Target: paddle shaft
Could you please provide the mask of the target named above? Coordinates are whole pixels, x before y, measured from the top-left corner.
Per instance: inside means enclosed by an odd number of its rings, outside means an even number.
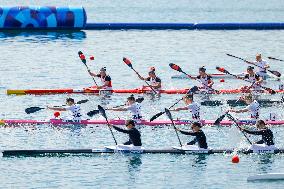
[[[200,80],[194,77],[193,77],[182,70],[181,71],[181,72],[190,78],[191,78],[198,81],[203,85],[204,85]],[[219,93],[219,91],[212,88],[212,87],[208,87],[211,89],[218,93]]]
[[[229,118],[230,119],[233,121],[240,130],[250,144],[252,145],[252,143],[246,134],[239,125],[235,119],[231,114],[227,113],[227,115]]]
[[[238,79],[240,79],[247,82],[252,83],[252,86],[251,84],[250,89],[255,82],[252,82],[248,80],[238,77],[238,76],[231,73],[227,71],[225,73],[229,75],[233,76]],[[275,92],[273,89],[266,87],[265,87],[261,85],[259,85],[260,87],[270,92],[274,91]]]
[[[90,75],[92,78],[96,86],[98,87],[98,86],[93,76],[90,74]],[[90,72],[90,70],[87,64],[84,63],[84,64],[86,67],[88,72]]]
[[[247,63],[251,64],[257,67],[261,68],[263,67],[259,66],[252,62],[246,60],[240,57],[235,56],[230,54],[226,54],[229,56],[242,60]],[[274,71],[267,69],[265,69],[274,75],[277,75],[275,76],[279,77],[282,75],[278,72],[280,75],[280,76],[274,73],[278,71]]]
[[[144,81],[151,89],[156,95],[157,93],[157,92],[145,79]],[[130,68],[140,77],[143,77],[131,66]]]
[[[280,61],[284,62],[284,60],[279,59],[271,57],[268,57],[268,59],[270,59]]]
[[[172,118],[170,119],[174,128],[176,134],[179,141],[180,146],[182,147],[182,144],[179,136],[174,123]]]
[[[106,116],[105,119],[107,123],[109,129],[111,133],[113,138],[116,145],[118,144],[113,133],[112,129],[111,129],[109,121],[108,120]]]

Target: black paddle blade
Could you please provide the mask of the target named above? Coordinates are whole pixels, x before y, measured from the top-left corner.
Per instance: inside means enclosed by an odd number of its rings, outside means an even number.
[[[137,101],[135,102],[140,103],[144,101],[144,97],[140,97],[135,100]]]
[[[43,109],[44,109],[46,108],[36,107],[28,107],[30,108],[26,108],[25,111],[27,114],[33,113]]]
[[[85,103],[89,101],[88,99],[84,99],[86,100],[81,100],[77,102],[77,104],[81,104]]]
[[[131,68],[132,68],[132,64],[130,60],[125,57],[123,57],[123,62],[128,66]]]
[[[270,71],[271,73],[278,77],[281,77],[281,73],[277,71]]]
[[[89,112],[86,114],[90,117],[94,117],[93,116],[100,113],[100,111],[98,110],[93,110]]]
[[[172,115],[170,111],[168,110],[170,109],[165,108],[165,112],[168,118],[172,121],[173,121]]]
[[[214,125],[219,125],[223,119],[224,119],[227,114],[226,112],[225,114],[224,114],[217,119],[216,120],[214,123]]]
[[[175,70],[179,72],[183,72],[181,68],[177,65],[172,63],[170,63],[169,66],[174,70]]]
[[[98,109],[100,114],[106,119],[107,119],[106,113],[105,110],[102,106],[98,105]]]
[[[197,86],[193,86],[192,88],[187,91],[187,94],[189,94],[197,92],[199,90]]]
[[[152,117],[151,116],[150,122],[154,121],[156,119],[165,113],[166,112],[159,112],[159,113],[155,115]]]

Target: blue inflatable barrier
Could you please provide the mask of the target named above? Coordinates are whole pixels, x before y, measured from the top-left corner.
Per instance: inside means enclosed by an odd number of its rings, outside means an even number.
[[[192,30],[235,30],[242,29],[263,30],[284,29],[284,23],[87,23],[85,29],[88,30],[127,30],[131,29],[144,30],[166,30],[164,29],[179,30],[183,29]]]
[[[43,6],[38,7],[34,6],[16,6],[14,7],[0,7],[0,29],[49,29],[82,29],[85,27],[87,18],[85,10],[83,7],[65,7]]]

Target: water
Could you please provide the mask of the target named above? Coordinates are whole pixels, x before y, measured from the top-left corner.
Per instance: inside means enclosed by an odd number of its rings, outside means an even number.
[[[1,119],[47,119],[53,115],[53,111],[43,110],[37,113],[28,115],[24,113],[24,109],[31,106],[61,105],[67,96],[78,100],[87,99],[91,101],[81,106],[85,112],[95,109],[98,104],[109,106],[124,104],[126,95],[114,95],[108,100],[92,95],[9,96],[5,95],[6,89],[49,88],[82,88],[94,84],[77,56],[77,51],[82,50],[86,55],[95,55],[95,62],[87,62],[93,72],[105,65],[113,80],[114,88],[135,88],[144,84],[136,76],[122,61],[123,56],[131,59],[135,68],[145,76],[150,66],[155,66],[159,76],[163,79],[163,88],[180,88],[199,84],[190,80],[171,80],[170,76],[178,74],[167,66],[172,62],[178,64],[188,73],[195,74],[200,66],[206,65],[208,72],[216,72],[215,66],[222,66],[233,72],[242,72],[247,68],[246,64],[225,55],[229,53],[252,60],[257,52],[261,52],[264,56],[272,56],[283,59],[283,31],[173,31],[100,31],[62,32],[26,32],[0,33],[1,65],[0,94]],[[251,175],[273,172],[283,172],[283,155],[240,155],[240,164],[231,164],[231,155],[153,155],[149,154],[137,155],[105,155],[29,158],[0,158],[1,180],[1,187],[6,188],[130,188],[230,188],[282,188],[282,182],[247,182],[246,178]],[[83,6],[87,9],[89,21],[104,22],[226,22],[283,21],[283,1],[181,1],[177,3],[172,1],[145,1],[141,2],[123,1],[83,1]],[[97,126],[61,128],[44,125],[35,127],[0,128],[0,149],[93,148],[114,144],[108,129]],[[236,128],[207,128],[203,129],[207,136],[211,148],[231,148],[247,146],[246,141]],[[141,128],[143,145],[160,148],[179,144],[172,127],[153,128]],[[146,96],[143,105],[143,112],[146,118],[173,104],[181,95],[162,95],[161,99],[152,100]],[[216,119],[227,107],[202,107],[202,117],[206,119]],[[216,89],[227,88],[235,88],[245,84],[243,81],[225,79],[225,84],[215,80]],[[277,112],[279,119],[283,119],[283,106],[261,108],[261,118],[267,118],[270,112]],[[276,126],[273,130],[277,146],[284,147],[284,141],[282,136],[283,128]],[[49,1],[49,4],[60,5],[82,5],[79,1]],[[283,72],[281,62],[270,61],[271,69]],[[236,99],[239,95],[223,95],[212,97],[216,99]],[[110,118],[125,118],[126,114],[107,112]],[[125,135],[115,132],[118,141],[122,142],[128,139]],[[173,113],[173,117],[188,118],[186,112]],[[44,5],[46,1],[29,1],[35,5]],[[276,88],[280,82],[272,81],[267,85]],[[267,96],[262,98],[280,99],[281,95]],[[191,139],[186,136],[180,136],[184,143]],[[27,4],[23,1],[18,1],[13,4]],[[12,4],[2,0],[1,5]],[[245,113],[237,117],[247,117]],[[259,137],[251,137],[253,141]]]

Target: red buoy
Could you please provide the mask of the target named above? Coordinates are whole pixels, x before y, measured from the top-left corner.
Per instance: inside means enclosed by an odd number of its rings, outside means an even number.
[[[224,79],[220,79],[220,82],[225,82],[225,80]]]
[[[232,163],[239,163],[240,159],[239,159],[238,155],[234,155],[232,158]]]
[[[90,60],[94,60],[94,56],[90,56]]]
[[[56,118],[60,116],[60,112],[54,112],[54,117]]]

